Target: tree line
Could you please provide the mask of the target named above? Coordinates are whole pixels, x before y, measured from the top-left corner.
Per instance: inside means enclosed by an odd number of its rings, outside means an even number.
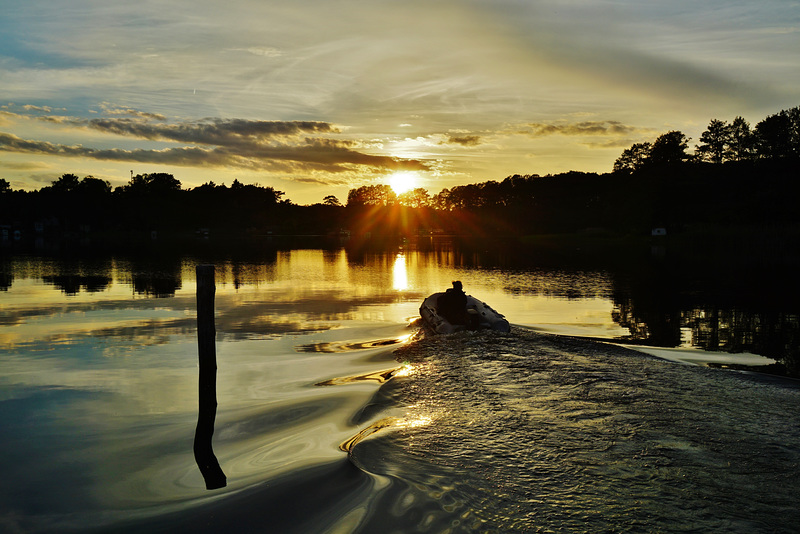
[[[731,123],[713,118],[701,136],[693,154],[688,152],[690,139],[681,131],[670,131],[659,136],[652,142],[636,143],[624,150],[613,166],[613,174],[625,174],[648,170],[652,171],[684,163],[697,163],[706,162],[718,164],[728,162],[761,161],[781,159],[791,160],[800,158],[800,106],[768,116],[753,128],[739,115]],[[473,209],[488,205],[511,205],[516,197],[529,197],[529,187],[524,186],[520,176],[516,175],[511,180],[500,183],[494,181],[453,187],[432,195],[425,189],[419,188],[397,196],[388,185],[367,185],[349,191],[347,205],[388,205],[397,203],[415,208],[430,207],[438,210]],[[577,173],[573,171],[558,176],[574,179],[577,174],[587,176],[595,173]],[[526,175],[528,179],[539,175]]]
[[[13,225],[28,230],[37,223],[39,233],[61,234],[85,231],[114,233],[163,231],[187,232],[212,227],[219,229],[262,229],[278,223],[276,208],[287,201],[282,200],[284,193],[273,188],[241,183],[236,179],[230,187],[216,184],[212,181],[191,189],[183,189],[180,181],[167,172],[134,175],[126,185],[112,188],[110,182],[90,176],[80,178],[73,174],[63,174],[49,185],[35,191],[11,191],[4,179],[0,181],[0,224]]]
[[[736,223],[770,224],[800,222],[792,198],[800,160],[800,106],[769,116],[752,128],[741,116],[729,123],[713,118],[691,154],[688,139],[681,131],[670,131],[649,142],[635,144],[623,151],[609,174],[570,171],[553,175],[513,175],[502,180],[456,186],[431,194],[422,187],[397,195],[388,184],[371,184],[350,189],[344,206],[334,195],[327,195],[320,204],[296,206],[275,188],[243,184],[236,179],[230,187],[209,182],[187,190],[172,174],[160,173],[135,175],[127,184],[113,189],[109,182],[89,176],[64,175],[36,192],[12,191],[7,181],[0,179],[0,225],[43,220],[57,222],[61,231],[90,226],[112,232],[163,230],[187,232],[204,228],[221,232],[305,234],[337,233],[343,230],[358,234],[407,235],[436,232],[469,235],[518,235],[580,231],[597,227],[623,233],[643,233],[655,226],[678,228],[697,223],[723,224]]]
[[[701,135],[694,154],[687,153],[689,140],[681,131],[671,131],[660,136],[653,142],[636,143],[624,151],[614,164],[614,172],[634,172],[651,167],[686,162],[708,162],[717,164],[732,162],[800,157],[800,107],[795,107],[766,117],[751,129],[750,124],[739,115],[729,123],[724,120],[712,119],[707,128]]]
[[[712,119],[692,154],[689,147],[690,139],[681,131],[671,131],[659,136],[652,142],[637,143],[622,152],[610,173],[602,174],[571,171],[554,175],[513,175],[503,180],[455,186],[432,195],[420,188],[398,196],[387,185],[368,185],[349,190],[347,208],[378,213],[375,208],[397,206],[416,208],[419,224],[433,223],[452,233],[518,234],[578,231],[589,228],[604,228],[616,231],[642,233],[658,226],[680,229],[692,224],[752,223],[758,225],[799,221],[791,199],[800,161],[800,106],[768,116],[752,129],[745,119],[737,117],[731,122]],[[416,218],[407,216],[402,220],[413,226]]]

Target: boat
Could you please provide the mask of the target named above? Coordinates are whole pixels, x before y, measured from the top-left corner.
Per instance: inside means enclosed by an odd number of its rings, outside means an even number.
[[[485,303],[470,295],[467,295],[467,312],[470,318],[470,324],[454,324],[438,312],[437,303],[439,298],[445,292],[439,292],[431,295],[423,301],[420,307],[420,314],[425,325],[436,334],[448,334],[464,330],[487,329],[503,332],[510,332],[510,325],[504,316]]]

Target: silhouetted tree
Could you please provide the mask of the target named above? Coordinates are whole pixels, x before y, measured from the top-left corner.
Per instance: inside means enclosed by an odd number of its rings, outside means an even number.
[[[213,180],[212,180],[195,187],[190,191],[207,192],[214,191],[218,187]],[[225,187],[226,190],[228,188],[223,185],[220,187]]]
[[[670,131],[658,137],[653,143],[647,163],[657,166],[665,166],[672,165],[684,162],[688,160],[689,156],[686,152],[689,140],[681,131]]]
[[[701,134],[700,139],[701,144],[697,146],[697,154],[704,160],[719,164],[729,157],[732,133],[732,128],[724,121],[712,119],[706,131]]]
[[[768,117],[755,126],[755,131],[757,152],[759,157],[770,158],[800,157],[800,106],[783,111]]]
[[[133,177],[126,186],[121,188],[124,193],[130,193],[140,195],[145,195],[160,194],[181,191],[181,182],[175,178],[172,174],[164,173],[152,173],[150,174],[140,174]]]
[[[452,202],[450,202],[450,191],[448,188],[444,188],[438,193],[432,196],[430,200],[429,205],[433,208],[437,210],[444,211],[450,211],[453,207]]]
[[[786,113],[790,123],[790,144],[792,148],[793,156],[800,157],[800,106],[787,110]]]
[[[96,178],[90,175],[80,179],[74,174],[64,174],[56,180],[51,182],[51,185],[41,189],[45,192],[58,195],[65,194],[80,193],[86,195],[101,195],[111,193],[111,185],[108,181]]]
[[[0,179],[0,194],[8,192],[11,192],[11,188],[10,184],[7,180],[3,179]]]
[[[624,150],[620,157],[615,161],[613,169],[615,173],[625,172],[630,173],[640,170],[648,161],[652,148],[652,144],[648,142],[638,143],[633,145],[628,149]]]
[[[73,174],[64,174],[51,183],[50,190],[54,193],[67,193],[75,191],[78,188],[80,181],[79,177]]]
[[[465,210],[473,210],[482,206],[485,200],[481,192],[481,187],[478,183],[451,187],[448,199],[453,208]]]
[[[785,111],[781,111],[780,113],[769,116],[756,125],[755,129],[758,156],[765,158],[784,158],[792,155],[792,126],[789,113]]]
[[[390,205],[395,203],[396,199],[396,195],[390,186],[381,184],[376,185],[369,185],[349,190],[347,204],[348,206],[369,205]]]
[[[503,193],[503,188],[499,182],[492,180],[480,184],[481,194],[483,199],[482,204],[485,207],[501,207],[505,205],[506,199]]]
[[[399,204],[414,208],[419,208],[428,206],[430,199],[428,192],[425,188],[416,188],[398,196],[397,201]]]
[[[730,126],[730,134],[729,143],[730,157],[735,161],[740,161],[749,159],[753,156],[753,152],[755,145],[755,140],[749,124],[743,117],[737,116]]]
[[[99,196],[109,194],[111,193],[112,189],[111,185],[109,181],[96,178],[90,175],[83,178],[75,189],[75,191],[89,195]]]
[[[341,206],[341,203],[337,197],[333,195],[326,195],[323,200],[323,204],[329,206]]]

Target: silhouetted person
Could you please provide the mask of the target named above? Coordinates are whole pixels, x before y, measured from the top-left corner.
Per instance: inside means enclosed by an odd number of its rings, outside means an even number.
[[[437,303],[437,312],[452,324],[464,325],[468,323],[467,310],[467,296],[463,290],[461,281],[452,281],[453,287],[446,290],[444,294],[439,296]]]

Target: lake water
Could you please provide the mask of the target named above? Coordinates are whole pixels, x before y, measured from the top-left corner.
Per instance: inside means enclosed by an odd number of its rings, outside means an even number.
[[[95,253],[40,255],[2,253],[0,274],[0,532],[134,531],[387,532],[571,532],[576,531],[793,532],[800,520],[794,499],[800,487],[794,475],[800,462],[799,391],[793,380],[672,363],[637,352],[537,333],[574,335],[680,347],[704,362],[721,354],[698,353],[696,347],[734,349],[745,364],[796,353],[797,310],[779,303],[768,310],[757,300],[727,303],[707,295],[688,303],[663,288],[646,289],[632,271],[576,260],[557,267],[544,254],[476,252],[449,245],[358,251],[343,247],[281,248],[266,244],[242,254],[199,248],[187,256],[162,247],[129,254]],[[208,491],[192,450],[198,416],[195,265],[213,262],[216,272],[217,402],[213,450],[226,479],[225,487]],[[422,298],[461,279],[467,292],[491,304],[517,326],[511,335],[465,334],[422,340],[415,321]]]

